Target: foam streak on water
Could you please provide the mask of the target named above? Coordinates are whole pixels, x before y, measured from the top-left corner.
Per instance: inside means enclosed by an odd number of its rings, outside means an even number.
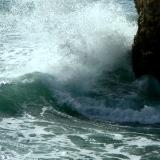
[[[93,124],[75,120],[73,121],[66,120],[63,124],[57,121],[53,122],[50,122],[42,119],[38,119],[29,115],[25,115],[23,118],[17,119],[12,118],[4,119],[0,124],[1,131],[0,134],[3,139],[0,140],[1,148],[1,159],[28,159],[71,159],[91,159],[95,160],[100,159],[114,159],[112,158],[124,159],[139,160],[144,157],[148,157],[152,155],[152,153],[158,153],[160,146],[160,141],[155,141],[153,137],[149,134],[144,135],[140,133],[136,132],[130,132],[129,128],[123,129],[117,128],[113,126],[108,125],[107,127],[102,125]],[[152,152],[148,153],[146,149],[153,146]],[[2,133],[7,130],[8,134],[6,135]],[[150,130],[148,127],[148,132]]]

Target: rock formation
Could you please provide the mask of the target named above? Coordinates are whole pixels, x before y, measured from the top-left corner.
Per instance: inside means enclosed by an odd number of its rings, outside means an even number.
[[[146,74],[151,75],[159,79],[160,81],[160,0],[135,0],[136,7],[139,15],[138,24],[138,29],[137,34],[135,37],[133,47],[132,49],[133,51],[132,55],[133,69],[135,73],[136,77],[139,77]]]

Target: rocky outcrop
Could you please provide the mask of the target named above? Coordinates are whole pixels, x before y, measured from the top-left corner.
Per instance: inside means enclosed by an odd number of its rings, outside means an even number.
[[[138,24],[138,30],[134,40],[132,57],[133,67],[136,77],[139,77],[146,74],[152,75],[160,80],[160,0],[135,0],[136,7],[139,15]]]

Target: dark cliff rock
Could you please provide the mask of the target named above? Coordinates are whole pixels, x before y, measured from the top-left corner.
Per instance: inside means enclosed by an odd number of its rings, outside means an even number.
[[[139,15],[138,24],[138,29],[137,34],[135,37],[133,47],[132,49],[133,51],[132,55],[133,69],[135,73],[136,77],[139,77],[146,74],[152,75],[160,80],[160,0],[135,0],[136,7]]]

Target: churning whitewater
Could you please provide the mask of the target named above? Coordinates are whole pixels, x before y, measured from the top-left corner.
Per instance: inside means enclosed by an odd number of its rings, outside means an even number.
[[[152,77],[145,76],[138,80],[135,80],[132,70],[130,57],[133,40],[137,30],[137,14],[132,0],[0,0],[0,113],[0,159],[15,160],[47,160],[51,159],[86,160],[122,160],[126,159],[135,160],[156,160],[160,159],[160,139],[159,135],[160,131],[159,125],[160,121],[160,85],[158,81]]]

